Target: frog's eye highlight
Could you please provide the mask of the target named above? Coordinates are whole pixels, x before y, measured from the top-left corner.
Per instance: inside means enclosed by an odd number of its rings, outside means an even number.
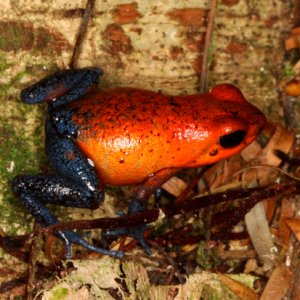
[[[227,148],[232,148],[237,146],[242,143],[246,134],[246,131],[244,130],[237,130],[227,134],[226,134],[220,137],[219,142],[222,147],[226,149]]]

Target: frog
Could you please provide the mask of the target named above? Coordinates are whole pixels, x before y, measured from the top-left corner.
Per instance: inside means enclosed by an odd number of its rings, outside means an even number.
[[[104,71],[96,66],[77,69],[69,69],[56,72],[22,90],[20,97],[23,102],[32,105],[42,103],[47,103],[47,114],[45,122],[45,150],[52,173],[45,175],[19,174],[12,180],[12,189],[25,208],[43,228],[60,222],[45,205],[50,204],[80,208],[97,209],[104,200],[104,186],[133,186],[132,197],[128,207],[128,216],[146,210],[148,200],[164,183],[183,169],[195,168],[212,164],[238,153],[255,140],[265,125],[266,119],[263,113],[256,107],[245,99],[241,91],[236,86],[226,83],[217,85],[207,92],[188,95],[170,95],[157,92],[129,87],[117,87],[109,89],[99,89],[99,83]],[[121,259],[125,254],[119,250],[112,250],[95,246],[72,230],[60,230],[55,235],[65,243],[67,259],[72,256],[71,244],[80,245],[91,251]],[[150,253],[149,248],[144,238],[145,225],[138,228],[121,228],[114,231],[107,231],[108,235],[128,234],[133,237]]]

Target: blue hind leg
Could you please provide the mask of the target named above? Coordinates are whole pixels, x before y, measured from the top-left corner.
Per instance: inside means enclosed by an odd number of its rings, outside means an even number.
[[[51,166],[57,172],[53,175],[20,175],[15,178],[12,183],[14,192],[19,198],[25,207],[43,227],[58,223],[58,221],[43,204],[55,204],[72,207],[77,207],[94,209],[98,207],[103,200],[104,196],[100,182],[93,166],[77,147],[73,140],[58,135],[52,127],[48,123],[47,132],[46,146]],[[88,243],[78,235],[73,232],[68,230],[57,232],[57,236],[64,241],[67,249],[67,257],[71,257],[71,243],[82,245],[89,250],[119,258],[123,257],[123,252],[119,251],[112,251],[96,247]]]
[[[28,210],[41,226],[45,227],[51,225],[59,223],[59,222],[45,207],[37,198],[37,197],[26,188],[23,187],[31,184],[27,183],[33,179],[40,180],[42,184],[47,183],[51,185],[51,178],[39,176],[33,177],[35,176],[19,176],[14,179],[13,184],[15,193],[16,193],[26,209]],[[91,251],[96,252],[100,254],[107,255],[117,258],[122,258],[124,255],[122,251],[117,251],[109,250],[97,247],[91,244],[86,241],[80,236],[72,231],[68,230],[58,231],[55,235],[63,241],[65,245],[66,249],[66,258],[69,259],[72,257],[71,244],[75,244],[80,245]]]
[[[94,209],[98,207],[104,198],[102,187],[95,170],[93,166],[88,160],[77,148],[75,144],[71,139],[64,138],[53,134],[52,139],[48,140],[47,149],[50,159],[50,163],[57,174],[51,175],[20,175],[14,178],[12,185],[14,191],[25,207],[43,227],[58,223],[58,221],[43,204],[55,204],[72,207],[77,207]],[[112,251],[96,247],[88,243],[78,235],[73,232],[68,230],[57,232],[57,236],[64,241],[67,249],[67,257],[71,257],[71,243],[82,245],[89,250],[119,258],[123,257],[123,253],[119,251]]]

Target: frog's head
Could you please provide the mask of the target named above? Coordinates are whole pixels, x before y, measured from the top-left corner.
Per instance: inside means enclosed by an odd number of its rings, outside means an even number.
[[[214,130],[208,134],[206,146],[202,153],[202,159],[205,164],[213,163],[238,153],[251,143],[259,134],[265,125],[266,119],[263,113],[257,108],[246,100],[240,90],[236,87],[230,84],[222,84],[215,87],[207,94],[211,106],[210,111],[213,110],[213,114],[209,117],[209,121]]]

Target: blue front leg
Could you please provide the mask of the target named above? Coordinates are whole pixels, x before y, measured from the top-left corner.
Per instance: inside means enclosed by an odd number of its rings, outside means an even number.
[[[36,104],[48,101],[50,109],[66,104],[79,98],[93,89],[99,82],[99,78],[103,75],[103,71],[101,69],[93,67],[78,69],[74,69],[59,71],[41,80],[25,89],[21,93],[21,98],[23,102],[30,104]]]

